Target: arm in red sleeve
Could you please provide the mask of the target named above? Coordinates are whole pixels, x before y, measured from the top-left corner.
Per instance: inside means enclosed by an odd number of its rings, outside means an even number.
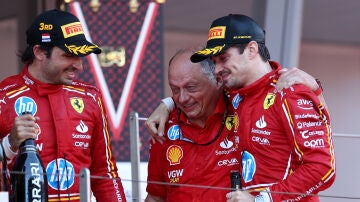
[[[112,153],[110,138],[108,128],[107,117],[104,110],[102,106],[102,101],[100,97],[97,97],[97,101],[99,106],[99,112],[97,117],[98,123],[93,135],[94,140],[92,140],[93,144],[92,145],[92,165],[89,173],[93,176],[97,176],[103,177],[103,179],[95,178],[91,178],[91,188],[97,200],[109,202],[122,201],[126,201],[126,199],[121,181],[118,175],[118,171],[115,159]]]
[[[335,179],[335,160],[330,121],[329,113],[321,103],[314,93],[300,85],[296,85],[293,90],[289,89],[285,90],[281,100],[282,104],[283,115],[282,120],[286,120],[285,126],[290,145],[292,146],[292,169],[286,179],[270,187],[270,192],[283,192],[298,193],[293,195],[279,194],[271,194],[273,201],[280,201],[286,199],[300,199],[307,196],[305,194],[316,194],[332,185]]]
[[[165,180],[163,176],[162,166],[165,162],[162,161],[165,151],[163,151],[163,146],[165,146],[158,142],[154,143],[150,142],[150,149],[149,153],[150,153],[148,165],[148,176],[147,178],[148,182],[146,190],[147,191],[149,195],[158,197],[159,198],[166,199],[166,187],[164,184],[160,184],[165,182]]]

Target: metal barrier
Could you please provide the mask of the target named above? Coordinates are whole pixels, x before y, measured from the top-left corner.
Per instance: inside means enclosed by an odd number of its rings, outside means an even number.
[[[130,154],[131,166],[132,186],[132,195],[133,201],[140,201],[141,197],[140,188],[140,172],[139,168],[140,164],[140,156],[139,149],[140,151],[139,140],[139,117],[137,112],[130,112],[129,118],[130,136]]]
[[[353,144],[360,140],[360,134],[347,134],[333,133],[333,140],[337,139],[340,144],[340,140],[354,139],[344,145],[336,145],[340,147],[335,149],[342,153],[341,156],[338,152],[337,160],[341,165],[336,166],[339,168],[337,172],[337,179],[334,185],[329,189],[325,191],[323,195],[319,194],[323,202],[337,201],[339,198],[343,199],[347,199],[348,201],[360,199],[357,195],[356,188],[359,183],[356,181],[352,183],[347,183],[350,180],[347,180],[346,185],[341,178],[347,175],[348,171],[344,171],[343,168],[349,163],[342,162],[344,160],[344,156],[351,156],[346,154],[346,153],[349,148],[343,148],[351,143]],[[139,170],[140,159],[139,155],[140,150],[139,135],[139,120],[147,120],[147,118],[140,118],[137,112],[131,112],[129,117],[130,125],[130,138],[131,152],[130,150],[131,158],[132,187],[132,201],[140,201],[141,199],[140,183],[141,181],[139,177],[140,169]],[[339,187],[347,187],[347,191],[344,192],[346,196],[340,196],[339,192],[344,193]],[[359,149],[356,149],[356,151],[352,151],[353,155],[357,157],[360,156]],[[355,168],[360,168],[360,163],[356,162]],[[358,172],[350,171],[354,175],[354,173],[359,176]],[[352,179],[360,179],[356,177],[357,176],[351,176]],[[349,159],[345,159],[346,162],[349,162]],[[354,185],[354,187],[351,186]]]
[[[337,178],[334,185],[319,194],[321,201],[326,202],[336,202],[340,200],[353,201],[359,201],[360,197],[357,190],[360,185],[360,182],[356,179],[360,179],[360,174],[358,171],[360,168],[360,161],[354,161],[360,154],[358,147],[360,143],[360,134],[349,134],[333,133],[333,139],[335,140],[335,144],[337,155]],[[131,181],[132,191],[131,201],[141,201],[141,195],[146,193],[141,193],[140,184],[142,183],[146,183],[146,181],[140,179],[140,156],[139,125],[139,121],[144,121],[148,119],[139,117],[137,112],[130,112],[129,116],[130,136],[130,141],[131,175]],[[87,202],[91,200],[90,179],[90,174],[87,168],[81,170],[80,175],[80,194],[81,202]]]
[[[91,197],[90,180],[90,172],[88,168],[84,168],[82,169],[81,169],[79,177],[80,179],[80,202],[89,202],[91,201]]]
[[[130,158],[131,162],[132,196],[132,201],[140,201],[141,197],[140,184],[140,155],[139,126],[139,120],[145,120],[148,118],[139,118],[138,113],[133,111],[129,113],[130,147]],[[81,202],[90,202],[91,197],[90,182],[90,173],[89,169],[85,168],[80,171],[80,196]]]
[[[140,184],[141,180],[140,179],[140,148],[141,144],[139,138],[140,137],[139,132],[139,122],[140,120],[145,121],[148,119],[146,118],[139,117],[139,116],[137,112],[132,111],[129,115],[129,119],[130,141],[130,157],[131,165],[132,187],[132,201],[140,201],[141,197]]]

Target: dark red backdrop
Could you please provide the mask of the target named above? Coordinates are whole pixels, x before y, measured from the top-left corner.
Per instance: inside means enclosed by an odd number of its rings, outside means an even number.
[[[126,54],[126,62],[124,66],[120,67],[115,65],[101,68],[103,72],[112,100],[113,106],[117,109],[129,69],[139,36],[149,4],[149,0],[138,1],[139,3],[138,11],[134,13],[130,12],[128,5],[129,1],[110,0],[102,1],[98,11],[94,12],[90,6],[88,0],[79,0],[80,6],[84,16],[92,41],[102,47],[112,47],[116,50],[124,46]],[[114,130],[110,129],[111,136],[114,155],[117,161],[130,161],[129,124],[129,114],[132,110],[138,112],[140,117],[148,117],[152,111],[158,104],[163,95],[163,61],[162,10],[161,5],[158,7],[155,19],[149,35],[148,42],[145,48],[143,56],[139,66],[139,72],[137,75],[135,85],[130,94],[129,104],[124,112],[126,116],[124,122],[123,126],[120,130],[119,134],[114,134]],[[145,162],[148,158],[148,146],[150,134],[144,125],[144,121],[140,121],[139,125],[141,146],[140,152],[141,160]],[[84,80],[97,86],[95,71],[84,71],[80,79]],[[87,70],[91,70],[91,66],[88,60],[84,60],[84,65]]]

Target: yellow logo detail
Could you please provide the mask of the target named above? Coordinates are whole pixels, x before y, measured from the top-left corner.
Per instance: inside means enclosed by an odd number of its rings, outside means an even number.
[[[275,100],[275,96],[276,98],[275,94],[271,93],[268,93],[264,101],[263,107],[265,108],[263,109],[269,109],[271,105],[273,105]]]
[[[84,108],[84,103],[82,98],[81,98],[73,97],[75,98],[70,98],[70,102],[72,106],[75,110],[76,111],[81,114],[83,112]]]
[[[238,128],[239,122],[239,117],[237,115],[236,113],[236,115],[228,116],[226,118],[225,125],[228,130],[231,130],[234,126],[234,130],[236,130]]]
[[[166,156],[167,154],[167,159],[170,163],[170,165],[175,165],[180,164],[180,160],[182,159],[183,155],[183,151],[181,147],[176,145],[171,145],[167,150]]]
[[[94,45],[95,46],[91,46],[85,45],[81,46],[69,45],[65,44],[66,48],[70,51],[69,52],[74,54],[77,55],[80,53],[81,54],[86,54],[93,51],[94,48],[98,48],[98,47]]]
[[[39,30],[41,31],[45,30],[49,31],[53,29],[53,25],[51,24],[46,24],[42,22],[39,24]]]
[[[83,29],[80,22],[73,22],[75,23],[71,23],[61,26],[61,27],[63,34],[64,38],[66,38],[74,36],[80,34],[84,34]]]
[[[221,50],[225,47],[225,43],[223,46],[219,46],[213,47],[215,48],[201,50],[196,52],[196,54],[208,56],[209,55],[215,55],[220,52],[221,52]]]
[[[226,28],[225,26],[216,26],[218,27],[214,27],[209,30],[208,36],[208,40],[217,39],[221,39],[225,38],[225,34]]]
[[[233,39],[250,39],[253,37],[251,36],[247,36],[249,35],[241,36],[243,35],[239,36],[234,36]]]

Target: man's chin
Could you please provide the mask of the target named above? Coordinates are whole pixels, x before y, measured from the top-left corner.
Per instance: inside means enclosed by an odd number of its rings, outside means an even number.
[[[199,118],[198,115],[199,117],[198,113],[197,113],[193,111],[189,111],[184,113],[186,114],[186,115],[188,119],[198,119]]]
[[[224,81],[224,85],[226,88],[233,89],[231,88],[236,88],[236,87],[234,83],[235,82],[228,81]]]
[[[73,81],[75,80],[72,79],[64,79],[63,81],[62,79],[62,84],[67,85],[72,85]]]

